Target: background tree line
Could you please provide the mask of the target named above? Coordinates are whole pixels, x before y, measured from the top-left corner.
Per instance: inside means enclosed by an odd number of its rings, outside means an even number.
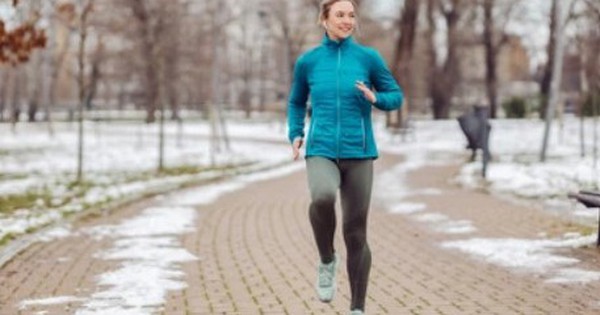
[[[47,121],[50,131],[53,113],[66,112],[75,115],[80,104],[82,109],[143,109],[147,123],[155,121],[161,111],[166,111],[171,119],[180,119],[184,110],[198,111],[207,117],[229,110],[238,110],[248,117],[257,112],[283,112],[295,60],[300,53],[319,42],[322,34],[317,24],[318,0],[102,0],[33,0],[16,3],[6,0],[1,4],[9,11],[0,27],[0,63],[0,121],[16,122],[24,117],[30,121]],[[550,6],[541,22],[531,26],[531,4],[524,0],[398,0],[397,10],[392,14],[378,14],[379,1],[361,1],[359,41],[377,47],[385,56],[394,74],[406,92],[407,102],[404,111],[388,115],[388,125],[399,126],[411,116],[424,115],[438,119],[449,118],[473,105],[489,105],[492,118],[500,113],[500,103],[515,95],[539,99],[542,114],[552,78],[556,34],[555,5]],[[563,88],[566,96],[578,106],[600,91],[600,57],[597,53],[600,43],[600,3],[593,0],[571,0],[568,10]],[[547,36],[546,57],[535,62],[529,44],[531,38],[522,34],[543,34]]]

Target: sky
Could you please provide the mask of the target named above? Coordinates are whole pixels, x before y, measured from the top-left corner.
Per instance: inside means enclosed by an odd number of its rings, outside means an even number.
[[[148,135],[142,136],[138,132],[153,133],[143,124],[131,123],[87,125],[88,149],[99,164],[86,166],[89,180],[113,184],[98,187],[66,207],[49,211],[41,209],[23,209],[12,215],[0,215],[0,233],[24,231],[50,222],[52,227],[35,235],[42,242],[73,235],[84,234],[99,240],[110,240],[112,247],[94,254],[97,260],[120,260],[119,267],[98,275],[96,292],[74,296],[32,296],[20,303],[20,308],[66,303],[70,301],[81,302],[76,314],[150,314],[159,309],[168,293],[186,288],[181,263],[201,259],[182,247],[177,238],[193,229],[196,216],[193,206],[214,202],[216,198],[251,184],[303,170],[303,161],[290,163],[291,151],[285,140],[285,128],[277,121],[250,122],[233,119],[228,126],[233,148],[218,158],[227,162],[257,162],[262,166],[272,166],[271,170],[233,177],[229,180],[156,197],[157,205],[143,210],[134,217],[112,225],[98,226],[88,230],[78,230],[61,223],[61,211],[81,211],[81,202],[123,197],[199,178],[176,176],[145,181],[122,182],[115,173],[148,171],[155,167],[155,145]],[[578,259],[560,254],[558,249],[593,245],[596,235],[569,234],[554,238],[541,235],[536,239],[484,238],[472,236],[478,229],[475,223],[463,218],[450,218],[440,210],[427,209],[425,205],[406,202],[407,197],[417,194],[440,194],[435,189],[413,190],[406,178],[411,171],[430,165],[462,164],[459,174],[451,179],[467,189],[484,189],[501,196],[535,203],[550,212],[595,227],[597,214],[567,199],[565,193],[585,187],[600,187],[599,176],[592,154],[593,121],[585,121],[586,158],[581,158],[578,139],[579,121],[574,117],[566,117],[562,129],[555,125],[552,131],[548,163],[538,163],[543,126],[540,120],[492,120],[491,149],[494,158],[485,181],[481,177],[481,161],[467,163],[466,142],[456,121],[416,121],[413,137],[404,141],[383,131],[383,117],[378,117],[376,131],[381,152],[403,155],[404,161],[376,178],[373,198],[383,205],[383,210],[404,217],[437,233],[459,236],[438,245],[444,250],[459,251],[486,263],[517,271],[525,270],[537,273],[541,280],[550,284],[576,284],[600,280],[599,271],[580,268]],[[16,134],[9,132],[7,125],[0,125],[0,172],[3,176],[0,195],[18,192],[14,187],[21,187],[22,191],[62,180],[74,165],[74,157],[67,154],[76,146],[73,125],[56,123],[58,132],[54,139],[48,139],[42,126],[26,124],[19,125]],[[208,125],[196,122],[184,125],[183,145],[178,148],[174,135],[178,132],[175,125],[168,126],[168,163],[173,166],[194,163],[201,165],[210,165],[204,135],[208,134]],[[64,188],[57,188],[53,193],[57,199],[64,193]],[[152,224],[148,222],[165,222],[169,224]],[[131,154],[142,158],[132,159]]]

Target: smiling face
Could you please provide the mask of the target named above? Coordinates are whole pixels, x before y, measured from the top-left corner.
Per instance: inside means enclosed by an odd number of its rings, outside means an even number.
[[[331,5],[330,9],[323,17],[322,23],[326,30],[329,37],[333,40],[339,40],[344,39],[353,34],[356,24],[355,8],[351,1],[337,1]]]

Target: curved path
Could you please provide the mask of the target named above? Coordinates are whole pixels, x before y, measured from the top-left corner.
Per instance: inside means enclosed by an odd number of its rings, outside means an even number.
[[[137,308],[108,303],[119,299],[107,293],[108,283],[99,284],[100,275],[110,274],[124,265],[119,259],[100,259],[117,246],[119,239],[105,235],[123,232],[88,233],[101,227],[131,220],[147,209],[163,205],[168,198],[147,200],[104,217],[93,218],[79,224],[71,234],[51,241],[36,243],[0,269],[0,314],[143,314],[147,313],[170,314],[347,314],[348,290],[346,271],[341,268],[337,297],[330,305],[316,301],[314,290],[316,252],[307,216],[308,196],[304,171],[296,171],[284,176],[256,182],[224,194],[214,202],[196,206],[194,218],[184,232],[159,232],[173,237],[161,248],[179,246],[179,253],[166,270],[171,280],[159,288],[149,289],[141,286],[136,292],[141,295],[163,293],[161,305],[143,305]],[[480,192],[463,190],[448,181],[458,169],[456,165],[423,168],[410,173],[407,180],[412,191],[428,191],[408,195],[404,200],[425,206],[418,212],[391,213],[377,197],[374,201],[370,219],[369,239],[374,258],[367,304],[369,314],[600,314],[600,281],[572,282],[551,281],[560,269],[552,269],[555,273],[532,269],[509,268],[461,250],[455,241],[479,239],[534,239],[544,232],[549,238],[581,229],[546,213],[514,204]],[[595,249],[558,248],[562,257],[579,260],[577,265],[593,272],[599,256]],[[392,156],[385,156],[376,162],[377,179],[389,173],[400,160]],[[451,234],[440,229],[440,211],[444,220],[468,227]],[[341,256],[345,257],[343,242],[338,228],[336,244]],[[123,299],[136,306],[135,296]],[[136,268],[125,273],[136,273]]]

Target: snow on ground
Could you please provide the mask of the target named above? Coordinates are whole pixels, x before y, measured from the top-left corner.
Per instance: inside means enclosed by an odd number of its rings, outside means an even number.
[[[84,302],[82,307],[75,314],[150,314],[158,312],[160,306],[164,304],[168,291],[181,290],[188,286],[182,279],[185,275],[179,264],[199,259],[182,247],[178,239],[179,235],[187,233],[194,229],[197,215],[195,208],[181,207],[146,208],[139,216],[124,221],[118,225],[112,226],[101,226],[85,232],[92,234],[98,232],[100,236],[114,238],[113,247],[104,252],[95,254],[97,259],[119,261],[120,265],[118,270],[111,270],[97,276],[97,282],[100,289]]]
[[[128,314],[130,309],[143,314],[159,309],[167,290],[182,289],[180,264],[198,258],[185,251],[176,240],[176,236],[187,231],[191,226],[177,223],[178,231],[162,231],[157,219],[168,211],[176,221],[190,215],[190,207],[211,202],[223,194],[243,187],[252,182],[286,174],[304,166],[299,162],[274,171],[238,177],[229,181],[177,192],[176,197],[164,196],[161,208],[151,209],[130,220],[113,227],[97,227],[91,235],[96,238],[115,237],[112,249],[97,255],[98,259],[117,260],[121,268],[107,272],[98,278],[99,292],[83,298],[81,314],[109,311],[113,314]],[[584,187],[598,187],[598,176],[591,157],[591,136],[586,138],[587,157],[580,159],[576,133],[578,129],[577,120],[567,118],[563,129],[554,128],[547,163],[537,163],[544,125],[538,120],[500,120],[492,122],[491,148],[494,159],[485,182],[480,177],[480,162],[466,163],[456,181],[468,187],[482,187],[494,192],[551,201],[546,203],[575,215],[583,209],[565,202],[564,193]],[[464,162],[467,155],[464,138],[456,121],[416,121],[415,140],[404,142],[378,129],[380,150],[405,155],[405,162],[376,178],[374,198],[387,205],[389,211],[410,217],[416,221],[436,219],[428,224],[437,232],[467,237],[478,229],[471,222],[429,211],[424,205],[404,202],[405,197],[417,194],[440,194],[434,189],[410,190],[406,181],[407,172],[422,167]],[[126,174],[155,170],[157,157],[156,126],[131,123],[88,123],[87,128],[89,136],[86,143],[87,175],[92,181],[103,182],[109,188],[97,186],[83,200],[100,200],[105,196],[116,197],[147,189],[151,186],[170,181],[177,182],[183,176],[147,181],[127,181],[122,179]],[[47,138],[43,127],[36,125],[24,125],[13,135],[3,129],[0,141],[0,195],[28,190],[43,185],[64,193],[68,191],[64,179],[71,176],[75,165],[75,129],[71,124],[57,125],[57,136],[52,139]],[[559,248],[584,245],[592,243],[591,236],[565,237],[561,239],[528,240],[465,238],[442,244],[445,249],[464,251],[489,262],[510,268],[527,269],[543,261],[546,267],[541,272],[549,272],[548,283],[563,283],[600,280],[598,272],[576,269],[576,260],[556,253]],[[290,151],[285,141],[285,130],[277,123],[232,122],[228,125],[232,149],[217,156],[218,163],[258,162],[264,165],[274,165],[290,159]],[[210,164],[208,125],[197,122],[186,124],[181,129],[176,125],[167,126],[167,166],[195,165],[205,166]],[[6,230],[12,219],[21,218],[23,227],[39,224],[31,221],[60,220],[60,211],[47,211],[45,216],[31,216],[31,209],[23,209],[8,217],[0,217],[0,229]],[[160,289],[153,283],[125,276],[135,274],[161,280]],[[23,306],[57,302],[43,299],[23,301]],[[152,225],[158,229],[145,234],[136,232],[139,226]],[[58,230],[47,237],[64,237],[69,231]],[[69,211],[76,211],[82,204],[69,204]],[[591,121],[586,121],[586,134],[590,134]],[[153,293],[140,295],[135,292],[148,289]],[[182,134],[181,140],[177,140],[178,132]],[[166,250],[173,255],[164,255]],[[73,297],[62,297],[67,301]]]
[[[563,216],[576,217],[585,212],[585,222],[594,226],[596,221],[595,211],[587,210],[573,202],[566,201],[566,193],[584,188],[598,189],[600,182],[592,157],[592,121],[586,121],[586,158],[580,158],[579,126],[576,119],[568,119],[561,130],[554,125],[546,163],[538,163],[544,126],[542,122],[526,120],[505,120],[493,121],[490,145],[494,160],[489,166],[486,181],[481,178],[481,160],[465,164],[456,181],[468,188],[483,188],[495,193],[534,199],[548,209],[561,212]],[[404,215],[440,233],[468,236],[478,230],[469,220],[450,219],[444,214],[427,209],[425,205],[403,201],[408,196],[439,193],[432,189],[410,190],[406,181],[408,172],[417,168],[463,161],[467,155],[464,148],[466,141],[455,121],[417,121],[416,141],[403,142],[390,136],[379,137],[382,150],[404,154],[406,161],[379,176],[374,186],[374,194],[378,200],[382,201],[389,212]],[[462,251],[489,263],[517,270],[523,270],[543,275],[548,283],[579,283],[600,280],[600,272],[576,268],[578,260],[559,253],[561,249],[593,245],[596,235],[566,235],[558,239],[504,239],[464,238],[439,244],[443,248]]]
[[[457,249],[493,264],[509,268],[526,271],[530,273],[545,275],[550,277],[546,282],[553,283],[580,283],[600,280],[600,272],[580,269],[571,267],[577,264],[580,260],[555,253],[559,248],[579,247],[595,243],[595,234],[583,237],[554,239],[494,239],[476,238],[446,242],[441,245],[445,248]]]
[[[566,117],[562,126],[556,123],[552,127],[546,163],[539,162],[545,123],[538,119],[528,120],[491,120],[490,149],[494,160],[489,165],[485,182],[481,177],[482,164],[479,155],[475,162],[470,163],[466,162],[470,152],[465,149],[466,141],[455,120],[439,121],[416,121],[415,141],[402,142],[399,138],[380,134],[380,148],[385,151],[404,154],[408,160],[399,168],[413,168],[426,165],[461,162],[465,163],[456,179],[463,186],[473,188],[483,188],[495,193],[523,198],[543,203],[544,208],[569,216],[581,216],[583,221],[592,222],[596,219],[595,213],[567,199],[565,194],[583,189],[600,190],[600,160],[595,167],[593,152],[593,143],[594,125],[592,120],[586,120],[583,127],[585,157],[581,157],[580,128],[579,118]]]
[[[133,196],[140,196],[150,191],[158,191],[166,187],[175,187],[183,183],[219,176],[223,172],[215,171],[192,175],[176,175],[154,178],[150,176],[158,166],[158,126],[132,122],[91,123],[86,124],[84,179],[93,186],[77,195],[70,187],[77,164],[76,155],[77,140],[75,123],[55,123],[56,135],[50,139],[44,124],[23,124],[18,126],[16,133],[10,133],[8,125],[0,125],[0,181],[0,197],[17,194],[34,193],[39,194],[38,206],[28,209],[21,209],[9,215],[0,213],[0,240],[7,235],[16,236],[61,220],[65,214],[80,211],[91,205],[100,204]],[[285,140],[283,127],[276,122],[256,123],[250,122],[232,123],[228,128],[231,149],[211,154],[209,138],[209,128],[205,122],[196,121],[180,126],[174,123],[166,126],[165,164],[167,168],[224,166],[254,163],[256,168],[279,164],[290,160],[290,153]],[[51,207],[44,206],[44,195],[50,195]]]
[[[147,209],[135,217],[124,221],[117,225],[99,226],[90,229],[74,232],[88,235],[97,240],[109,238],[113,240],[113,247],[104,252],[95,254],[97,259],[118,261],[120,265],[118,269],[105,272],[96,278],[100,290],[87,297],[42,298],[23,301],[19,306],[23,309],[33,305],[38,306],[81,302],[82,306],[75,314],[153,314],[160,311],[168,291],[181,290],[187,286],[182,280],[183,275],[180,264],[202,258],[187,252],[176,239],[179,235],[190,232],[195,226],[196,212],[193,207],[213,202],[222,195],[242,188],[253,183],[279,177],[297,171],[303,167],[302,161],[291,164],[247,175],[237,176],[230,180],[174,192],[167,195],[155,197],[162,206]],[[64,236],[64,228],[47,234],[59,236]]]

